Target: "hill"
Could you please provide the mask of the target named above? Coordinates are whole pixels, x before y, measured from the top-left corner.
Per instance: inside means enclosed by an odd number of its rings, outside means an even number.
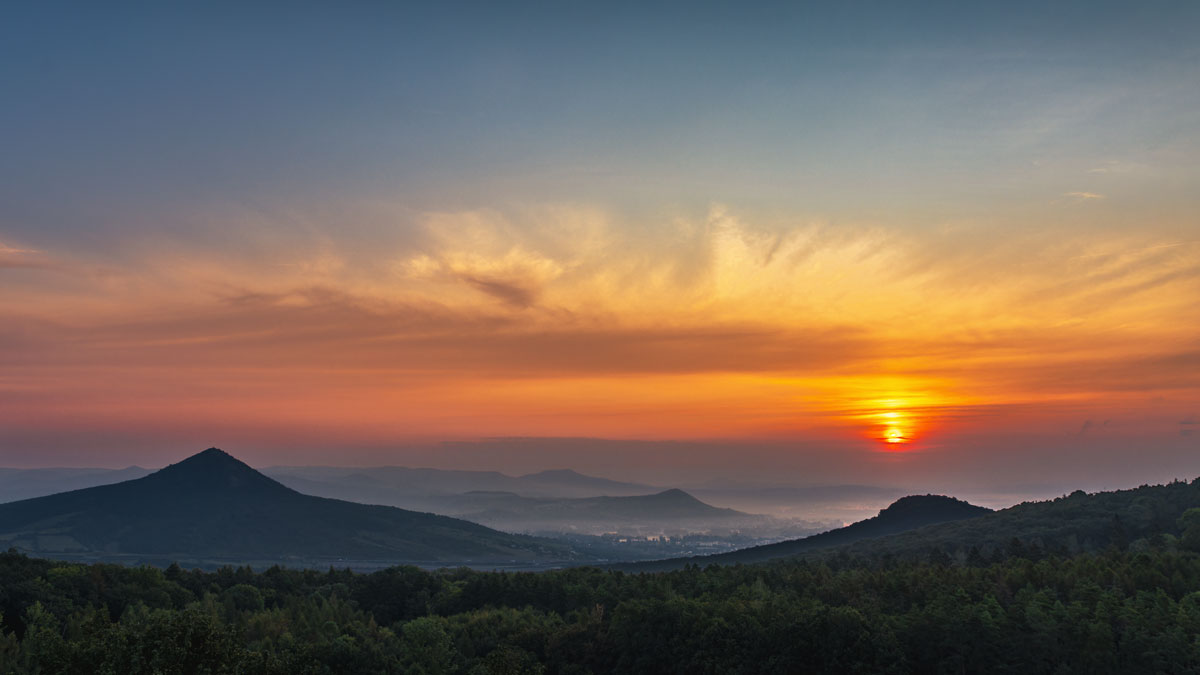
[[[873,517],[844,527],[808,537],[744,549],[716,555],[690,557],[621,565],[616,567],[633,571],[664,571],[678,569],[690,565],[754,563],[801,554],[817,550],[843,546],[864,540],[870,540],[924,527],[928,525],[977,518],[993,512],[989,509],[947,496],[925,495],[902,497]]]
[[[648,486],[583,475],[570,470],[548,471],[516,477],[493,471],[472,471],[384,466],[369,468],[337,467],[268,467],[263,473],[295,489],[311,494],[367,503],[385,504],[407,508],[428,509],[437,503],[428,498],[458,495],[474,491],[509,492],[528,497],[549,498],[568,498],[643,495],[655,489]]]
[[[607,495],[614,496],[629,495],[631,490],[643,491],[647,486],[629,483],[582,474],[570,469],[559,469],[557,470],[547,470],[518,477],[518,480],[530,486],[527,490],[536,490],[540,488],[552,490],[573,489],[589,492],[595,495]]]
[[[0,545],[37,554],[72,557],[154,556],[161,558],[302,562],[346,559],[396,562],[475,563],[572,559],[576,555],[565,547],[539,539],[510,535],[457,519],[384,506],[372,506],[301,494],[265,476],[218,449],[213,448],[139,479],[0,505]]]
[[[945,497],[906,497],[880,513],[878,517],[807,538],[716,555],[628,564],[617,567],[639,571],[661,571],[678,569],[686,565],[750,563],[802,555],[806,556],[924,560],[932,556],[962,562],[1053,554],[1063,556],[1110,550],[1144,550],[1173,545],[1182,515],[1190,508],[1200,508],[1200,480],[1180,482],[1089,494],[1080,490],[1052,500],[1027,502],[993,512]]]
[[[1136,545],[1142,547],[1179,529],[1178,521],[1186,509],[1200,507],[1200,479],[1190,482],[1177,481],[1168,484],[1089,494],[1079,490],[1053,500],[1022,503],[975,519],[938,524],[846,546],[845,553],[856,556],[926,557],[931,552],[936,551],[965,560],[974,548],[979,555],[993,557],[1024,553],[1022,549],[1066,555],[1115,549],[1121,550]]]
[[[433,510],[508,531],[601,533],[606,532],[639,533],[703,532],[741,528],[762,528],[777,524],[775,519],[710,505],[677,488],[653,494],[632,496],[606,496],[570,499],[525,497],[511,492],[489,491],[476,491],[452,497],[440,498]]]

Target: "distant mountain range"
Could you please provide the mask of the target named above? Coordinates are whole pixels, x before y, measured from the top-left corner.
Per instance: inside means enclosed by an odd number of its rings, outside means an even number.
[[[554,470],[513,477],[501,473],[388,467],[357,469],[330,467],[273,467],[263,472],[303,493],[367,503],[382,504],[458,517],[509,532],[591,534],[618,533],[631,535],[748,532],[765,539],[827,529],[828,523],[786,520],[712,506],[681,490],[657,488],[584,475],[571,470]]]
[[[515,477],[493,471],[469,471],[388,466],[369,468],[319,467],[269,467],[261,473],[303,494],[458,517],[510,532],[533,533],[652,535],[698,533],[772,539],[828,529],[829,519],[818,521],[776,518],[711,506],[685,492],[585,475],[569,469],[548,470]],[[0,469],[0,503],[118,482],[151,474],[150,470],[132,467],[121,470],[95,469]]]
[[[0,545],[40,555],[91,558],[140,556],[188,560],[282,561],[297,564],[345,559],[408,562],[477,564],[522,561],[572,561],[581,557],[568,547],[548,540],[506,534],[463,520],[383,506],[372,506],[301,494],[260,473],[218,449],[210,449],[142,478],[0,505]]]
[[[416,500],[432,495],[456,495],[472,491],[492,491],[511,492],[529,497],[575,497],[644,495],[662,489],[652,486],[618,481],[581,474],[569,469],[549,470],[515,477],[492,471],[470,471],[389,466],[367,468],[357,467],[296,467],[276,466],[259,470],[265,475],[305,493],[354,501],[405,506],[394,502],[409,497]],[[133,466],[123,469],[89,468],[36,468],[32,469],[0,468],[0,503],[10,502],[134,479],[153,473],[152,469]]]
[[[659,486],[595,477],[569,470],[554,470],[515,476],[493,471],[464,471],[396,466],[360,467],[312,466],[272,466],[259,471],[304,494],[452,515],[480,512],[469,498],[457,498],[469,492],[505,492],[531,498],[577,498],[607,496],[644,496],[665,490]],[[762,518],[747,526],[768,538],[836,526],[861,519],[909,492],[877,485],[757,485],[720,480],[685,489],[698,500],[750,514],[769,514],[778,519],[764,528]],[[0,468],[0,503],[9,502],[139,478],[153,471],[133,466],[119,470],[108,468]],[[530,525],[522,519],[503,521],[503,526],[515,531],[531,531],[546,524]],[[549,524],[547,531],[571,531],[569,526]],[[669,522],[661,522],[663,532],[679,530]]]
[[[993,513],[990,509],[978,506],[947,496],[926,495],[902,497],[873,517],[841,528],[799,539],[752,547],[721,554],[636,563],[616,566],[633,571],[664,571],[681,568],[691,564],[748,564],[797,555],[817,550],[844,546],[865,540],[872,540],[937,524],[974,518]]]
[[[285,484],[310,494],[407,507],[425,504],[424,497],[455,495],[476,491],[508,492],[528,497],[561,498],[644,495],[661,488],[584,475],[568,469],[546,471],[515,477],[492,471],[470,471],[386,466],[369,468],[319,467],[271,467],[263,469],[263,473]]]
[[[587,564],[596,560],[558,541],[505,533],[456,518],[301,494],[216,449],[211,449],[141,478],[0,505],[0,545],[36,555],[73,559],[206,564],[220,561],[301,565],[365,562],[378,566],[402,563],[487,566]],[[663,571],[690,565],[753,563],[796,556],[829,555],[835,551],[857,556],[995,555],[1009,547],[1032,546],[1066,554],[1126,546],[1174,529],[1182,511],[1200,505],[1200,480],[1090,495],[1079,491],[1052,501],[1025,503],[996,512],[950,497],[931,495],[903,497],[870,518],[822,534],[720,554],[614,565],[630,571]],[[479,510],[475,517],[525,522],[624,523],[638,524],[651,519],[716,523],[756,517],[708,505],[677,489],[646,495],[578,498],[528,497],[498,490],[442,496]],[[555,486],[599,480],[566,471],[503,479],[541,481]],[[84,471],[65,478],[89,481],[93,476]]]
[[[539,532],[573,532],[589,534],[611,533],[641,534],[726,531],[739,529],[779,527],[777,519],[709,505],[678,489],[671,489],[653,494],[632,496],[573,498],[541,498],[527,497],[508,492],[476,491],[460,495],[437,498],[437,511],[508,531]]]

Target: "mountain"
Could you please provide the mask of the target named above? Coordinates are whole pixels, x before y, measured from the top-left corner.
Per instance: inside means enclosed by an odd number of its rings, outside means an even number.
[[[301,494],[266,476],[220,450],[212,448],[142,478],[0,505],[0,545],[42,555],[91,556],[148,556],[249,561],[373,560],[395,562],[435,562],[480,563],[497,561],[571,559],[575,555],[565,547],[539,539],[510,535],[457,519],[384,506],[372,506]]]
[[[280,466],[263,469],[265,474],[285,484],[307,493],[368,503],[388,504],[408,508],[425,508],[428,503],[425,497],[455,495],[476,491],[510,492],[530,497],[578,498],[603,495],[618,496],[643,495],[655,488],[647,486],[588,476],[568,470],[549,471],[515,477],[492,471],[468,471],[390,466],[367,468],[341,467],[292,467]]]
[[[844,522],[841,518],[809,519],[795,516],[783,518],[712,506],[689,492],[667,490],[665,496],[651,500],[652,494],[665,492],[660,488],[585,475],[569,469],[551,470],[513,477],[498,472],[421,469],[391,466],[368,468],[330,467],[276,467],[264,468],[263,473],[300,492],[362,503],[382,504],[461,518],[510,532],[601,535],[614,533],[633,536],[695,534],[725,535],[736,533],[739,539],[776,540],[828,529],[831,524]]]
[[[140,478],[152,472],[140,467],[132,466],[124,469],[80,468],[47,468],[25,469],[0,468],[0,503],[15,501]]]
[[[511,492],[491,491],[477,491],[439,499],[434,510],[508,531],[535,532],[564,532],[590,534],[617,532],[624,534],[644,534],[722,531],[749,528],[779,527],[781,523],[772,518],[711,506],[677,488],[648,495],[610,497],[606,496],[571,499],[525,497]]]
[[[1079,490],[1052,500],[1026,502],[974,519],[942,523],[850,545],[844,549],[847,554],[857,556],[889,555],[898,558],[923,558],[935,550],[966,560],[973,550],[984,556],[1009,555],[1021,549],[1034,549],[1063,556],[1111,549],[1162,547],[1164,532],[1172,536],[1180,531],[1180,518],[1188,509],[1200,507],[1200,478],[1191,482],[1177,481],[1167,484],[1089,494]]]
[[[804,538],[748,548],[721,554],[636,563],[617,567],[638,571],[663,571],[681,568],[690,565],[754,563],[805,553],[816,550],[843,546],[864,540],[870,540],[935,524],[977,518],[993,512],[989,509],[947,496],[925,495],[901,498],[871,518],[844,527]]]
[[[557,470],[547,470],[521,476],[517,479],[531,486],[543,486],[550,489],[565,489],[570,488],[591,493],[595,495],[618,496],[628,496],[631,490],[643,492],[647,486],[622,482],[609,479],[585,475],[570,469],[561,469]]]
[[[579,518],[604,520],[609,518],[656,520],[669,519],[702,519],[750,516],[738,511],[711,506],[678,489],[671,489],[654,494],[635,496],[613,497],[605,496],[573,499],[530,498],[507,492],[474,492],[461,495],[460,500],[492,510],[498,508],[524,512],[541,517],[568,520]]]

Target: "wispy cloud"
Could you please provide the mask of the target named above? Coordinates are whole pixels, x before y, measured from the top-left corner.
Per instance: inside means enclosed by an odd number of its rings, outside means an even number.
[[[45,256],[43,251],[16,247],[7,245],[0,241],[0,269],[5,268],[15,269],[19,268],[32,269],[50,269],[56,266]]]
[[[1074,191],[1063,193],[1063,196],[1079,201],[1100,200],[1106,198],[1105,195],[1097,193],[1084,191]]]
[[[596,209],[556,206],[434,214],[417,219],[416,232],[370,251],[323,233],[271,256],[233,246],[221,253],[177,245],[146,247],[106,278],[64,275],[52,285],[31,276],[19,292],[0,295],[0,310],[24,318],[0,328],[1,394],[31,415],[37,407],[31,388],[58,393],[81,418],[154,408],[166,419],[243,419],[248,426],[291,423],[361,428],[361,434],[524,433],[791,435],[817,425],[845,430],[882,399],[900,401],[921,423],[979,428],[1057,415],[1069,436],[1079,430],[1079,419],[1107,419],[1107,407],[1082,410],[1080,401],[1125,401],[1162,391],[1190,401],[1200,389],[1187,327],[1195,325],[1200,251],[1178,241],[1083,232],[1069,236],[968,228],[925,234],[871,225],[763,225],[727,206],[642,226]]]
[[[12,247],[0,242],[0,256],[7,255],[12,255],[35,254],[40,253],[40,251],[32,249],[23,249]]]
[[[1114,160],[1110,160],[1100,165],[1089,169],[1088,168],[1087,173],[1092,174],[1124,174],[1141,173],[1148,170],[1147,165],[1139,163]]]
[[[462,280],[484,293],[498,299],[511,306],[519,308],[527,308],[533,305],[537,294],[534,290],[509,281],[483,278],[470,275],[461,275]]]

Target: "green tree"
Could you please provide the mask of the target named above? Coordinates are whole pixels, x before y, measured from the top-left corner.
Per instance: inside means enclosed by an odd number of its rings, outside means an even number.
[[[1178,524],[1182,531],[1180,542],[1180,547],[1187,551],[1200,552],[1200,508],[1188,508],[1178,520]]]
[[[443,620],[435,617],[421,617],[403,625],[402,649],[407,672],[417,675],[442,675],[452,672],[455,652],[452,641],[445,629]]]

